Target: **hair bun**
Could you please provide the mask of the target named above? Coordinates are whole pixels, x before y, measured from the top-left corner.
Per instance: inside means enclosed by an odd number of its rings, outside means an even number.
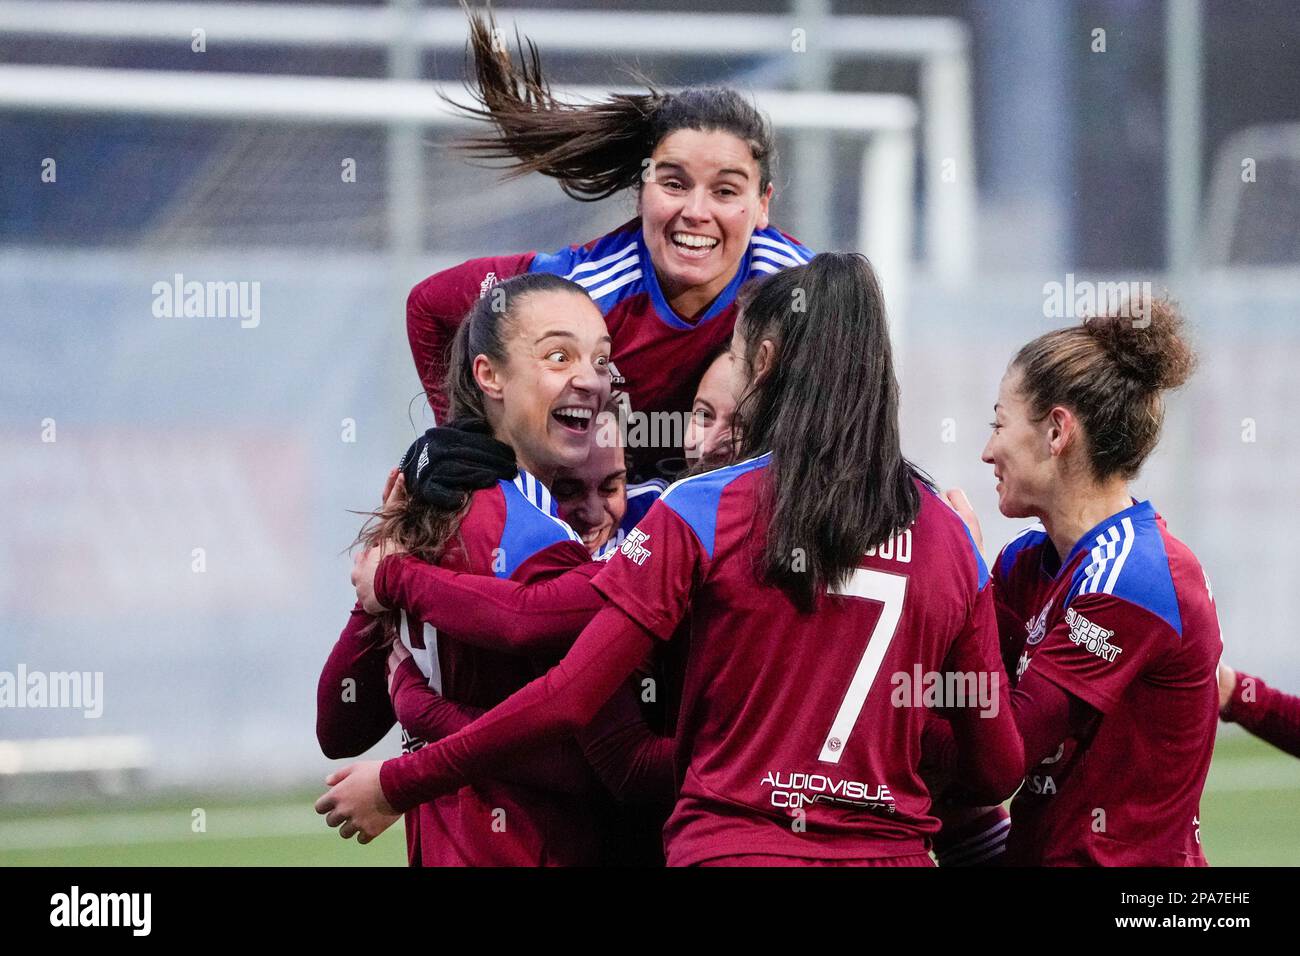
[[[1194,370],[1196,362],[1194,353],[1184,334],[1184,322],[1175,305],[1168,298],[1152,299],[1144,299],[1145,308],[1138,314],[1108,314],[1086,318],[1084,327],[1091,337],[1103,347],[1122,375],[1150,391],[1178,388],[1186,382]],[[1132,313],[1132,308],[1123,308],[1121,312]]]

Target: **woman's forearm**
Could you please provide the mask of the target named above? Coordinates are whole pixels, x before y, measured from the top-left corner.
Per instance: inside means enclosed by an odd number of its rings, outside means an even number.
[[[592,561],[546,580],[528,584],[474,573],[450,571],[407,555],[390,555],[382,560],[375,576],[375,598],[386,607],[399,607],[435,627],[455,634],[457,639],[492,650],[518,654],[555,656],[565,652],[602,606],[602,600],[589,581],[603,565]]]
[[[611,606],[600,611],[561,662],[463,730],[414,753],[385,761],[379,774],[385,798],[393,808],[400,811],[452,791],[476,779],[498,775],[502,766],[537,744],[569,736],[588,723],[649,652],[654,638],[622,611]]]
[[[1009,709],[1019,736],[1018,742],[1004,732],[995,735],[998,753],[1016,755],[1019,742],[1021,756],[1010,779],[1017,782],[1057,749],[1062,741],[1085,734],[1098,712],[1093,708],[1042,676],[1028,676],[1009,696]],[[983,774],[982,763],[957,736],[958,727],[931,715],[927,720],[923,737],[923,764],[928,778],[944,781],[951,787],[952,796],[960,803],[984,803],[990,800],[990,790],[1002,790],[1003,786],[989,787],[987,781],[978,781]],[[988,728],[978,722],[986,720],[975,708],[954,710],[954,717],[965,723],[967,735],[983,734]]]
[[[1300,697],[1290,695],[1269,686],[1258,677],[1238,672],[1236,686],[1222,715],[1225,720],[1237,723],[1255,735],[1294,756],[1300,757]]]
[[[382,646],[383,624],[357,606],[329,655],[318,680],[317,699],[317,738],[324,755],[331,759],[355,757],[379,742],[395,722],[386,683],[385,663],[387,654]]]
[[[457,329],[468,311],[483,292],[485,279],[490,276],[503,280],[527,270],[532,253],[470,260],[430,276],[415,285],[408,296],[406,309],[408,338],[416,368],[430,404],[439,421],[447,415],[447,399],[443,389],[447,366],[447,352]]]
[[[674,740],[654,733],[646,723],[633,688],[625,684],[614,693],[592,721],[577,733],[577,740],[587,761],[605,787],[622,803],[671,806],[675,797]]]
[[[449,700],[431,688],[412,657],[407,658],[397,667],[390,690],[395,713],[403,728],[426,743],[433,743],[463,729],[488,711],[482,708]],[[521,757],[502,770],[500,777],[503,781],[559,793],[580,794],[588,791],[594,784],[592,771],[576,745],[571,740],[540,748]]]

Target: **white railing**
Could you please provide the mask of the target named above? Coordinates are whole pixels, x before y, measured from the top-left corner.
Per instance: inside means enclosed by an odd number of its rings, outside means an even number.
[[[496,10],[497,21],[512,34],[516,26],[544,51],[601,53],[619,55],[659,53],[694,56],[741,55],[825,56],[837,61],[857,59],[890,59],[919,64],[922,136],[925,150],[924,246],[932,271],[939,278],[957,282],[973,272],[976,204],[971,70],[968,29],[953,18],[853,16],[813,17],[778,15],[521,10]],[[190,45],[193,30],[202,29],[209,49],[225,44],[295,47],[388,48],[394,61],[410,65],[412,49],[462,51],[466,41],[465,21],[459,9],[424,10],[401,0],[387,7],[355,8],[306,5],[83,2],[60,0],[0,0],[0,35],[65,37],[86,40],[135,40]],[[794,53],[795,31],[801,30],[804,53]],[[849,126],[819,125],[811,128],[846,130]],[[410,70],[398,68],[394,74],[410,76]],[[955,175],[944,178],[945,166]]]
[[[66,113],[122,114],[193,119],[249,120],[320,124],[382,124],[394,128],[463,126],[475,120],[449,106],[439,94],[463,97],[463,89],[455,84],[397,80],[0,65],[0,109]],[[871,258],[899,316],[905,299],[913,224],[916,107],[909,98],[892,94],[800,93],[761,91],[754,94],[756,103],[768,114],[777,129],[826,130],[863,137],[858,247]],[[556,91],[564,98],[579,99],[606,95],[609,90],[579,87]]]
[[[0,778],[37,774],[72,773],[102,773],[136,771],[146,769],[150,762],[150,748],[142,738],[131,736],[88,736],[65,738],[42,738],[27,740],[0,740]]]

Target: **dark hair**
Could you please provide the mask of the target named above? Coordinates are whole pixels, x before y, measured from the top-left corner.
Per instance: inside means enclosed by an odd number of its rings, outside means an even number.
[[[1080,325],[1048,332],[1020,348],[1010,366],[1021,373],[1020,390],[1040,421],[1055,405],[1068,406],[1082,423],[1090,469],[1099,481],[1116,475],[1133,479],[1158,442],[1164,415],[1163,391],[1183,385],[1195,369],[1196,356],[1184,336],[1184,323],[1175,305],[1166,298],[1149,302],[1143,323],[1125,315],[1130,308],[1120,308],[1117,313],[1089,317]]]
[[[520,302],[531,294],[545,292],[566,292],[590,299],[585,289],[576,283],[552,273],[523,273],[489,287],[473,305],[458,328],[449,347],[444,392],[447,397],[450,421],[464,417],[487,419],[482,393],[474,377],[473,365],[476,356],[482,354],[499,363],[504,363],[507,359],[503,323],[515,321]]]
[[[647,160],[661,140],[676,130],[725,131],[745,141],[761,173],[758,188],[760,196],[771,182],[775,148],[771,127],[759,111],[736,91],[728,88],[691,88],[678,93],[664,93],[640,76],[648,91],[642,94],[612,94],[603,101],[579,105],[558,102],[542,73],[537,46],[515,33],[521,64],[515,64],[490,11],[472,11],[463,0],[461,5],[468,18],[476,84],[470,90],[478,106],[456,106],[496,126],[498,135],[469,138],[462,143],[463,148],[482,158],[513,160],[510,176],[536,172],[558,179],[564,192],[575,199],[594,202],[630,187],[640,187]]]
[[[752,376],[761,340],[771,340],[776,348],[775,361],[762,381],[750,386],[732,417],[741,459],[772,452],[766,482],[770,508],[762,568],[765,580],[784,586],[805,610],[829,586],[843,584],[867,550],[908,528],[919,512],[921,500],[915,481],[930,482],[902,455],[898,415],[899,395],[882,292],[870,263],[859,254],[822,253],[807,264],[782,270],[742,288],[738,325],[746,339],[745,360]],[[805,555],[805,567],[797,567],[795,554]]]
[[[447,540],[455,533],[470,500],[467,493],[462,504],[454,510],[445,510],[414,496],[408,497],[404,505],[397,507],[383,505],[374,512],[367,513],[367,520],[352,545],[367,549],[392,543],[421,560],[431,563],[437,561]]]
[[[366,520],[353,542],[352,548],[360,547],[367,550],[377,546],[387,551],[392,544],[427,563],[434,563],[441,557],[449,540],[458,533],[461,521],[469,506],[469,495],[465,494],[459,508],[447,510],[410,495],[402,505],[383,504],[374,511],[366,513]],[[382,644],[386,646],[396,639],[400,625],[400,609],[392,609],[367,626],[362,633],[369,633],[376,624],[382,628]]]

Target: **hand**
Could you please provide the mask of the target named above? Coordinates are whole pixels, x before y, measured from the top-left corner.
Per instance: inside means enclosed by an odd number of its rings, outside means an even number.
[[[1218,666],[1217,676],[1219,695],[1219,709],[1221,714],[1227,710],[1237,686],[1238,678],[1236,671],[1221,661]]]
[[[375,616],[389,610],[377,601],[374,589],[375,578],[379,564],[386,553],[391,553],[391,548],[376,546],[357,553],[351,575],[351,582],[356,590],[357,599],[367,613]]]
[[[410,492],[418,501],[445,510],[459,509],[474,491],[492,487],[500,480],[512,480],[519,471],[513,448],[493,438],[486,421],[462,418],[445,426],[431,428],[411,445],[402,460],[401,470],[409,478]]]
[[[389,471],[381,497],[381,504],[386,504],[393,489],[397,478],[400,472],[396,467]]]
[[[958,488],[951,488],[944,493],[945,498],[966,524],[968,529],[978,548],[982,553],[984,549],[981,526],[976,512],[962,489]]]
[[[388,689],[391,697],[393,678],[403,661],[413,656],[399,637],[392,643],[386,663],[386,672]]]
[[[407,498],[407,493],[405,483],[405,477],[396,469],[391,469],[383,493],[383,508],[388,509],[395,509],[405,505]]]
[[[400,817],[386,801],[380,783],[380,761],[371,761],[351,765],[327,776],[325,782],[330,789],[315,802],[316,813],[325,815],[327,825],[340,828],[340,836],[347,840],[356,835],[360,844],[367,844],[394,823]]]

